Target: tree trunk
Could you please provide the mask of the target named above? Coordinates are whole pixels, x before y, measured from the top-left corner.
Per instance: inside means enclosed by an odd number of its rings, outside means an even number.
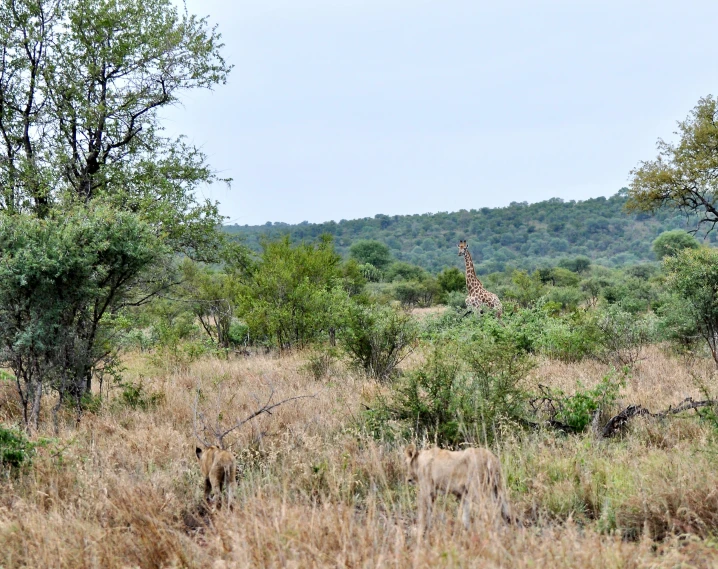
[[[34,430],[37,431],[39,424],[39,416],[41,407],[42,389],[42,385],[41,381],[37,380],[33,380],[34,385],[33,388],[33,400],[30,419],[31,424]]]

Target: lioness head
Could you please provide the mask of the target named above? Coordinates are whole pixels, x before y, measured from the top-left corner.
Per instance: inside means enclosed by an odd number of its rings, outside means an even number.
[[[415,444],[412,443],[406,447],[405,452],[405,459],[407,467],[408,475],[408,482],[413,483],[416,477],[417,462],[416,460],[419,454],[419,452]]]

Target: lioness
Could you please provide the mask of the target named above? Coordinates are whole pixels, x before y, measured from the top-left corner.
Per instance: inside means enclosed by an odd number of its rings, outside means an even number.
[[[465,527],[469,529],[472,504],[478,504],[482,498],[490,498],[507,522],[513,521],[505,496],[500,461],[490,450],[483,448],[470,448],[459,451],[444,450],[435,447],[419,451],[414,444],[410,444],[405,451],[410,483],[415,482],[418,486],[418,517],[419,527],[427,531],[431,524],[431,512],[434,500],[439,492],[454,494],[458,498],[463,509],[463,522]]]
[[[210,499],[211,493],[219,494],[218,507],[221,507],[222,497],[223,491],[226,491],[226,502],[228,507],[231,508],[231,499],[233,494],[236,471],[236,467],[234,457],[230,452],[213,445],[203,449],[196,446],[196,455],[200,463],[201,472],[205,479],[204,486],[204,495],[205,501],[209,503]]]

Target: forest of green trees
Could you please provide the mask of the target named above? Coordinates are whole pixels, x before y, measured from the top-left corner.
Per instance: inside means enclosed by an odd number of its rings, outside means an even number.
[[[272,238],[288,234],[293,241],[312,240],[325,233],[334,236],[337,251],[345,256],[353,242],[362,239],[378,240],[387,245],[395,259],[412,263],[435,273],[447,266],[462,266],[455,249],[459,239],[467,239],[479,275],[505,270],[510,267],[526,269],[555,265],[559,259],[577,255],[588,256],[596,265],[621,266],[656,260],[650,245],[661,232],[679,228],[693,229],[694,221],[674,210],[661,210],[652,215],[641,212],[626,213],[626,189],[609,198],[600,197],[583,201],[564,201],[558,198],[532,204],[514,202],[509,207],[399,216],[377,215],[373,218],[335,221],[318,224],[302,223],[297,225],[270,223],[260,226],[225,225],[226,232],[242,236],[251,249],[258,250],[261,236]],[[708,235],[708,242],[715,243],[716,236],[714,231]]]

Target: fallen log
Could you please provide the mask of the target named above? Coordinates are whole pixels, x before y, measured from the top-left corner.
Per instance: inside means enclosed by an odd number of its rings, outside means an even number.
[[[630,405],[609,420],[601,431],[602,438],[609,438],[620,432],[630,419],[636,416],[649,416],[657,418],[662,418],[689,410],[694,410],[704,407],[718,406],[718,400],[710,400],[694,401],[690,396],[676,406],[670,406],[666,410],[656,413],[652,413],[646,408],[639,405]]]

